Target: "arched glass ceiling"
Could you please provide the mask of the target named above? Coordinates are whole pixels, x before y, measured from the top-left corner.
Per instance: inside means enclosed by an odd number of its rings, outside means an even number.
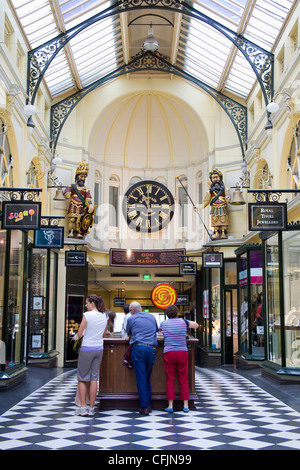
[[[143,44],[149,25],[149,17],[144,22],[144,28],[135,26],[133,19],[146,13],[145,8],[142,12],[137,10],[126,13],[124,17],[117,15],[104,19],[88,27],[70,41],[52,62],[45,74],[45,80],[52,96],[56,98],[63,94],[71,94],[94,82],[126,62],[137,53],[136,44]],[[223,34],[204,22],[188,16],[160,9],[153,12],[166,17],[173,26],[172,34],[168,35],[165,27],[154,24],[154,33],[164,41],[164,51],[167,50],[165,42],[169,38],[169,52],[172,61],[199,80],[219,91],[233,93],[243,98],[247,97],[256,80],[255,75],[244,55]],[[200,13],[210,18],[269,52],[273,52],[273,47],[292,8],[297,2],[290,0],[196,0],[186,3]],[[39,46],[106,9],[112,2],[97,0],[11,0],[32,49]],[[179,22],[179,28],[174,27]]]

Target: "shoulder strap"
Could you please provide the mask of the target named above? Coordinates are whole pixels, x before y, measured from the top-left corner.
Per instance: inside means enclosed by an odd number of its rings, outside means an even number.
[[[75,184],[73,184],[71,185],[74,190],[79,198],[83,204],[85,204],[85,200],[83,196],[80,192]]]

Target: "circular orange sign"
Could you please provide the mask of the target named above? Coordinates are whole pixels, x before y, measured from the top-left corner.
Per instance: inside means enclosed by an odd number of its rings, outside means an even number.
[[[161,283],[156,286],[152,291],[152,292],[151,296],[153,304],[157,307],[161,309],[165,309],[170,305],[175,304],[175,303],[177,299],[177,293],[175,289],[170,285],[169,284]]]

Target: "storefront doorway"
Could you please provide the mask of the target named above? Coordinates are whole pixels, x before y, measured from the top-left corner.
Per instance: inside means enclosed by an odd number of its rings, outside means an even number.
[[[225,330],[225,345],[224,360],[225,364],[233,364],[234,360],[234,355],[238,349],[238,331],[237,324],[238,320],[237,313],[237,289],[224,289],[224,301],[225,323],[226,323]]]

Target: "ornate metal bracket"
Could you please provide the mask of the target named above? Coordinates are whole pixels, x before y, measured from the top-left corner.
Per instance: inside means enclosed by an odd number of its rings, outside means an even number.
[[[66,218],[63,216],[46,216],[42,215],[41,218],[41,226],[59,226],[61,220]]]
[[[28,61],[27,92],[33,105],[38,88],[51,62],[64,46],[67,43],[74,37],[89,26],[108,17],[128,11],[140,9],[166,9],[177,12],[206,23],[228,38],[241,52],[249,63],[255,74],[260,84],[265,101],[267,105],[273,94],[273,75],[274,59],[273,54],[267,51],[221,24],[213,20],[207,16],[196,10],[183,1],[171,0],[119,0],[109,7],[91,18],[52,39],[40,46],[28,52]]]
[[[157,52],[150,52],[140,51],[129,63],[122,66],[88,86],[65,99],[57,103],[51,107],[51,140],[50,147],[55,150],[60,132],[66,120],[71,112],[81,99],[91,91],[101,86],[109,81],[127,73],[145,70],[156,70],[177,75],[193,83],[203,89],[216,100],[226,113],[232,122],[236,130],[239,140],[243,157],[244,159],[247,139],[247,109],[241,104],[217,91],[189,74],[177,66],[170,63],[167,57]]]
[[[5,192],[8,196],[10,201],[35,201],[39,199],[39,196],[43,189],[39,188],[24,188],[4,187],[0,187],[0,192]]]
[[[253,193],[255,198],[256,202],[279,202],[280,198],[282,195],[282,193],[300,193],[300,189],[248,189],[248,193]]]

